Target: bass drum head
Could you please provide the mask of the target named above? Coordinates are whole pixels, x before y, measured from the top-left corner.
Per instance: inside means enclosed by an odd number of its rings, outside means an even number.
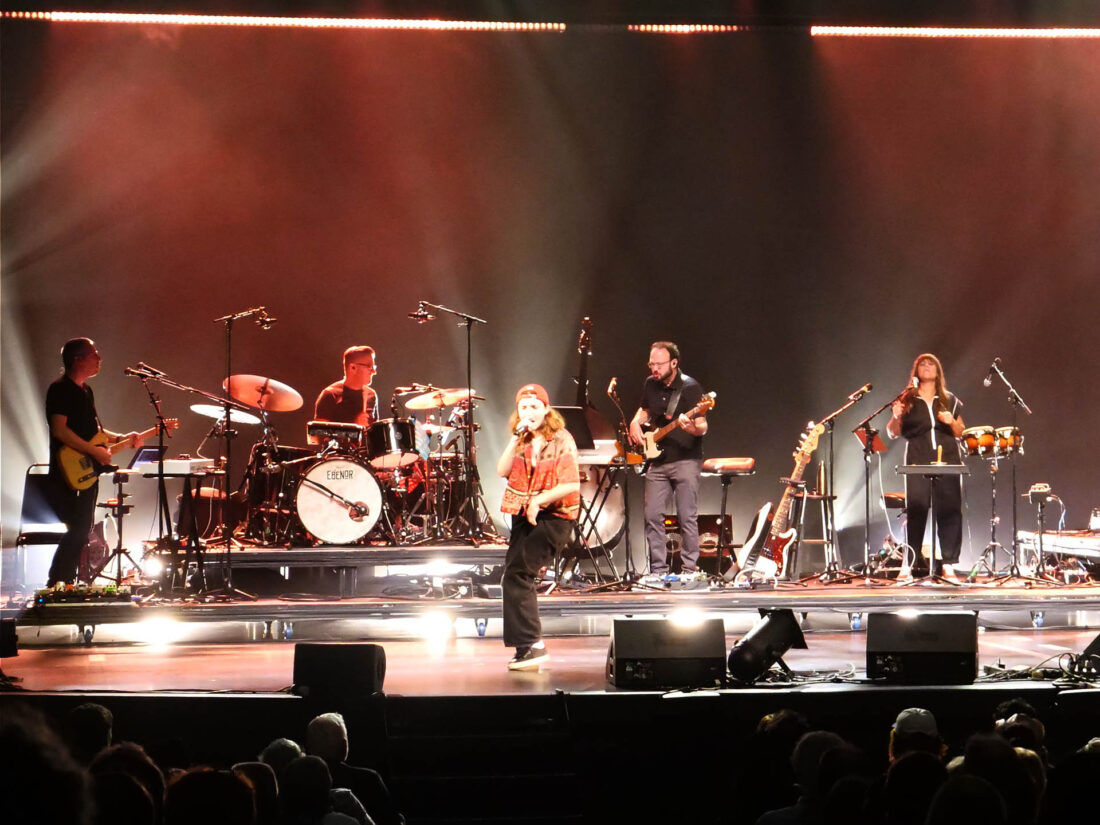
[[[379,520],[382,510],[382,492],[379,484],[369,467],[354,460],[336,457],[321,460],[312,466],[302,475],[298,485],[295,501],[298,518],[302,525],[313,537],[326,544],[347,544],[357,542],[371,532]]]

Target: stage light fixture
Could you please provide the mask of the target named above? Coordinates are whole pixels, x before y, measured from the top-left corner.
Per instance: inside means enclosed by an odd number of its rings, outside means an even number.
[[[791,648],[808,649],[799,623],[790,609],[766,609],[760,608],[761,620],[729,651],[728,664],[730,674],[735,680],[744,684],[750,684],[761,678],[777,662],[785,672],[791,673],[781,658]]]

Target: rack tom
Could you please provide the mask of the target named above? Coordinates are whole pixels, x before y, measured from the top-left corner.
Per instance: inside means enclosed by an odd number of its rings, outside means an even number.
[[[307,423],[307,434],[316,444],[324,445],[335,443],[340,450],[347,452],[355,451],[363,447],[364,435],[364,427],[358,424],[332,421],[312,420]]]
[[[978,426],[965,429],[960,438],[967,456],[990,457],[994,456],[996,449],[996,434],[993,426]]]
[[[377,469],[393,469],[399,467],[406,467],[417,462],[426,451],[428,438],[422,424],[414,419],[393,418],[380,420],[371,426],[366,435],[366,450],[370,465]]]

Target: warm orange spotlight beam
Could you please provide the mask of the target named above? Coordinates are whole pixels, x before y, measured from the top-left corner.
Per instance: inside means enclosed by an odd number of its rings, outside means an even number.
[[[1100,29],[1090,28],[960,28],[936,27],[835,26],[814,25],[810,29],[811,36],[854,37],[932,38],[990,38],[1013,39],[1067,39],[1100,38]]]
[[[146,14],[67,12],[3,12],[2,17],[62,23],[80,23],[200,26],[217,26],[391,30],[448,31],[539,31],[562,32],[566,29],[565,23],[539,22],[456,21],[442,20],[279,17],[184,14]]]

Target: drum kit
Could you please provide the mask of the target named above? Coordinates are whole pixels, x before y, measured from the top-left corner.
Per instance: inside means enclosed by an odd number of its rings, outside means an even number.
[[[244,538],[259,545],[322,544],[405,544],[465,537],[474,529],[480,495],[469,451],[468,424],[470,408],[483,398],[472,390],[417,384],[395,390],[391,417],[367,425],[329,421],[308,421],[309,448],[280,444],[267,414],[298,410],[303,404],[302,396],[290,386],[266,376],[233,375],[222,384],[230,397],[258,411],[257,415],[235,409],[228,411],[231,424],[263,425],[262,435],[253,446],[237,497],[245,502]],[[211,435],[226,430],[225,408],[211,404],[195,404],[191,411],[219,421]],[[403,395],[407,417],[398,417],[397,395]],[[416,419],[415,414],[426,413],[427,422]]]
[[[964,456],[981,458],[989,462],[990,476],[992,480],[991,494],[990,541],[983,551],[978,561],[972,569],[968,578],[972,582],[980,571],[997,577],[996,550],[1005,550],[997,538],[997,528],[999,521],[997,510],[997,488],[996,481],[1000,461],[1024,455],[1023,436],[1017,426],[994,427],[982,425],[965,429],[958,440]],[[1015,551],[1010,556],[1015,570]],[[1015,511],[1012,519],[1015,526]],[[1015,489],[1015,476],[1012,483]]]

